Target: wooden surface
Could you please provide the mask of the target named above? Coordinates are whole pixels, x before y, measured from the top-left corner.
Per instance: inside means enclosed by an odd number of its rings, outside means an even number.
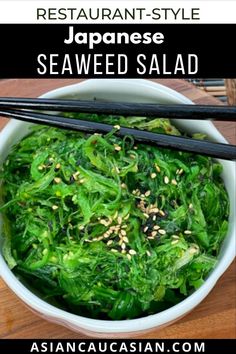
[[[234,261],[205,300],[195,309],[189,314],[174,324],[163,329],[157,330],[153,330],[145,334],[138,335],[138,338],[236,338],[236,265]],[[0,279],[0,338],[56,338],[60,339],[65,338],[85,338],[85,334],[75,333],[65,328],[58,325],[52,324],[40,318],[25,307]],[[78,82],[78,80],[0,80],[0,96],[14,96],[35,97],[51,89]],[[216,99],[186,82],[182,80],[166,79],[164,80],[153,80],[175,89],[199,104],[215,104],[220,103]],[[218,122],[216,125],[225,137],[232,143],[236,144],[236,124]],[[0,130],[6,122],[6,119],[0,118]]]

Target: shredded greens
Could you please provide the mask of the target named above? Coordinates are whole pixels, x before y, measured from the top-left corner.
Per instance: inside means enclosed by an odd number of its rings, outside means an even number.
[[[121,320],[159,312],[179,302],[199,287],[217,262],[217,256],[228,227],[229,201],[221,176],[222,166],[210,158],[136,143],[131,137],[118,138],[114,132],[102,136],[98,134],[91,135],[45,127],[34,127],[31,133],[13,148],[0,173],[2,181],[1,192],[2,205],[0,209],[4,219],[4,240],[3,251],[5,259],[16,274],[41,293],[42,297],[74,313],[94,318]],[[67,114],[71,116],[176,135],[181,133],[166,119],[154,119],[150,121],[139,117],[121,117],[81,114]]]

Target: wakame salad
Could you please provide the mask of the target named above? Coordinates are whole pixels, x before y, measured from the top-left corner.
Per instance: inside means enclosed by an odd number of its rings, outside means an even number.
[[[106,135],[95,134],[91,135],[39,126],[33,128],[30,134],[13,147],[1,170],[1,212],[3,216],[4,232],[3,254],[9,266],[18,277],[38,291],[45,300],[73,313],[92,318],[118,320],[135,318],[159,312],[178,303],[199,287],[216,264],[220,246],[228,230],[229,199],[221,177],[222,166],[211,158],[137,143],[129,136],[122,138],[115,135],[120,125],[175,135],[181,134],[167,119],[149,119],[140,117],[126,117],[80,114],[66,114],[71,117],[106,122],[114,125],[114,131]]]

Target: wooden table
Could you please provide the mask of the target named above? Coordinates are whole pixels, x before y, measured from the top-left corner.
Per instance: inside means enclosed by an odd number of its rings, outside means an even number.
[[[144,335],[140,335],[138,338],[236,338],[236,266],[235,261],[221,278],[215,287],[205,300],[193,311],[182,319],[170,326],[160,330],[153,330]],[[40,338],[57,339],[68,338],[72,339],[77,338],[85,338],[83,334],[75,333],[61,326],[49,323],[29,311],[6,286],[0,278],[0,338]],[[16,96],[35,97],[51,89],[77,82],[79,80],[15,80],[0,80],[0,96]],[[166,79],[164,80],[153,80],[175,89],[199,104],[219,104],[218,100],[182,80]],[[218,122],[216,125],[225,137],[232,143],[236,144],[236,124]],[[7,120],[0,118],[0,130]]]

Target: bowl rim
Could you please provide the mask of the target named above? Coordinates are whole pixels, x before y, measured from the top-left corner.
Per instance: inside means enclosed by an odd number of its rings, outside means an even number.
[[[0,253],[0,274],[5,282],[23,302],[31,307],[45,317],[52,320],[55,319],[62,321],[66,325],[73,325],[78,328],[82,328],[93,332],[112,333],[120,333],[140,331],[167,324],[175,320],[184,315],[200,303],[212,289],[217,281],[231,263],[235,256],[235,243],[232,236],[232,247],[234,244],[234,250],[227,254],[227,262],[219,268],[219,262],[217,267],[211,273],[203,285],[182,301],[166,310],[159,312],[159,313],[130,320],[118,320],[120,321],[94,319],[73,314],[50,304],[43,300],[33,293],[25,286],[20,282],[7,265]],[[91,91],[91,86],[103,85],[104,86],[114,84],[119,86],[124,84],[124,80],[126,86],[135,88],[134,86],[144,89],[146,88],[153,89],[156,96],[159,90],[170,99],[175,99],[179,102],[186,103],[194,103],[178,92],[160,84],[141,79],[91,79],[76,84],[70,85],[53,90],[40,96],[41,97],[62,97],[75,95],[79,96],[79,91],[82,87]],[[24,123],[20,122],[16,123],[13,119],[0,133],[0,137],[15,130]],[[208,121],[208,127],[218,132],[219,141],[227,142],[212,123]],[[6,142],[2,144],[4,146]]]

